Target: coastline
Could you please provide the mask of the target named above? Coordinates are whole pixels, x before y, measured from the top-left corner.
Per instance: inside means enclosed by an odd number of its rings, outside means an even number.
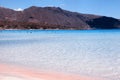
[[[6,64],[0,64],[0,80],[107,80],[102,78],[97,78],[85,76],[71,75],[61,73],[49,72],[41,72],[43,71],[39,72],[39,71],[27,68],[20,67]]]

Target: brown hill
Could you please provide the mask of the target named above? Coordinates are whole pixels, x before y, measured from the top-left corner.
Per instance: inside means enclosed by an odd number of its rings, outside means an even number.
[[[113,29],[120,28],[120,21],[117,19],[109,17],[93,15],[87,14],[83,14],[75,12],[71,12],[66,10],[64,10],[58,7],[39,7],[33,6],[28,8],[23,10],[24,11],[16,11],[11,9],[0,7],[0,29]]]

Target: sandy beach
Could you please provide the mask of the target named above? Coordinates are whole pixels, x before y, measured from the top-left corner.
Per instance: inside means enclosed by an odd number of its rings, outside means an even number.
[[[40,71],[42,72],[36,70],[25,68],[11,65],[1,64],[0,65],[0,80],[106,80],[101,78],[96,78],[84,76],[72,75],[58,73],[52,72],[44,72]]]

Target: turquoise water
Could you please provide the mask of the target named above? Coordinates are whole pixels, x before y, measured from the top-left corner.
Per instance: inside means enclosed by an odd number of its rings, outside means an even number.
[[[74,74],[86,75],[93,76],[102,77],[111,80],[120,80],[120,30],[81,30],[83,31],[77,30],[1,30],[0,33],[0,63],[6,63],[18,65],[35,68],[44,70],[62,72]]]

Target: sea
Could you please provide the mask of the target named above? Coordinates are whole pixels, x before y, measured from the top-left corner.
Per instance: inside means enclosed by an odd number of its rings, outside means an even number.
[[[0,30],[0,63],[4,63],[9,64],[23,66],[31,68],[39,69],[43,70],[61,72],[73,74],[82,75],[93,76],[98,77],[105,78],[109,80],[120,80],[120,30],[113,30]]]

